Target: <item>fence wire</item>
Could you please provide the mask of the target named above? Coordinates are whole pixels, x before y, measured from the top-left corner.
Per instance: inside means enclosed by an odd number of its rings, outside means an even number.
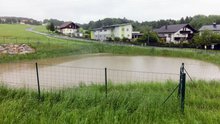
[[[38,64],[39,79],[40,85],[42,89],[56,89],[67,88],[80,85],[81,84],[87,84],[85,85],[94,84],[105,84],[105,68],[94,68],[78,67],[68,66],[56,65],[42,64]],[[24,64],[16,63],[10,64],[2,64],[0,67],[0,82],[5,85],[13,87],[37,89],[37,76],[35,63],[22,63]],[[178,81],[179,77],[179,74],[170,73],[148,72],[139,71],[123,70],[111,69],[107,69],[107,78],[108,82],[115,83],[121,83],[144,82],[164,82],[170,80]]]

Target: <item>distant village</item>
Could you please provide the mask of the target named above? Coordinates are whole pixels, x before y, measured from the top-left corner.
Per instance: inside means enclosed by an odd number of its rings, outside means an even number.
[[[73,22],[64,22],[58,26],[54,26],[54,31],[60,34],[65,35],[70,37],[83,38],[100,41],[121,41],[134,43],[135,41],[139,41],[148,45],[158,45],[158,43],[163,44],[170,46],[170,44],[173,44],[173,46],[178,46],[184,44],[190,44],[195,36],[200,37],[205,33],[210,32],[216,35],[220,35],[220,25],[215,22],[211,24],[207,25],[202,25],[202,27],[201,28],[197,30],[194,28],[189,24],[178,24],[164,25],[159,28],[150,30],[150,31],[144,33],[137,30],[134,30],[133,25],[130,23],[126,23],[110,25],[102,26],[98,28],[92,29],[88,31],[84,30],[80,26],[80,25]],[[5,17],[0,17],[0,22],[2,23],[7,21],[11,21],[11,24],[17,23],[22,24],[33,24],[37,25],[41,24],[45,26],[48,25],[49,21],[48,23],[39,22],[35,20],[26,18],[15,18],[10,20]],[[220,47],[220,36],[216,38],[214,42],[205,43],[201,43],[200,46],[201,47],[205,49],[219,49]]]
[[[160,41],[161,41],[168,44],[173,43],[173,44],[188,43],[192,40],[195,35],[198,34],[201,36],[205,31],[210,31],[212,32],[220,35],[220,25],[213,22],[213,24],[211,25],[204,25],[198,30],[194,29],[190,24],[181,24],[169,25],[165,25],[159,28],[151,31],[156,33]],[[139,31],[134,31],[133,28],[132,24],[127,23],[125,24],[117,24],[113,25],[105,26],[91,30],[90,33],[90,39],[94,40],[103,41],[118,41],[120,40],[130,42],[137,40],[139,38],[143,37],[144,34]],[[83,33],[77,32],[80,27],[76,24],[72,22],[66,22],[59,27],[57,28],[58,32],[71,37],[83,37]],[[220,45],[220,44],[216,43],[211,43],[213,44],[209,44],[209,46],[204,44],[204,49],[210,48],[211,49],[219,49]]]

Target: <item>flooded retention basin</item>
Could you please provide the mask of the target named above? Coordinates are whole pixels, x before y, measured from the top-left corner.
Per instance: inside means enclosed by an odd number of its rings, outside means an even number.
[[[97,54],[95,55],[89,55],[73,56],[56,58],[50,59],[46,59],[37,61],[39,69],[39,76],[41,87],[46,88],[60,88],[74,86],[78,85],[81,83],[89,84],[94,83],[104,83],[105,79],[105,68],[107,68],[107,79],[113,83],[123,83],[146,82],[164,82],[168,80],[179,81],[179,72],[181,63],[185,63],[185,67],[188,72],[193,79],[208,80],[220,80],[220,67],[213,64],[201,61],[188,59],[176,58],[163,57],[141,56],[117,56],[102,54]],[[35,61],[30,62],[3,64],[0,65],[0,82],[10,86],[17,87],[27,87],[36,88],[37,86],[36,70]]]

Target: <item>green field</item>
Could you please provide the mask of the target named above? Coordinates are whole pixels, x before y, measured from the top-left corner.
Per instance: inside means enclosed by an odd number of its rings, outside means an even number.
[[[158,82],[151,83],[147,82],[139,82],[128,84],[121,84],[115,85],[111,84],[108,88],[109,93],[106,99],[105,94],[104,87],[100,85],[83,86],[77,87],[55,92],[43,92],[41,101],[38,101],[37,92],[24,89],[12,89],[2,86],[0,89],[0,123],[96,123],[162,123],[195,123],[216,124],[220,122],[220,81],[214,81],[206,82],[202,81],[196,81],[195,83],[187,82],[186,89],[185,114],[180,113],[179,100],[177,96],[177,92],[170,98],[166,104],[162,105],[163,102],[176,86],[178,82],[169,82],[162,84]],[[161,48],[128,46],[110,45],[99,43],[91,43],[79,41],[65,40],[47,37],[32,33],[24,30],[31,27],[27,25],[0,25],[0,44],[9,43],[25,43],[30,45],[36,49],[36,53],[24,55],[0,55],[0,63],[9,62],[23,61],[73,55],[95,53],[109,53],[117,55],[138,55],[157,56],[178,57],[196,59],[220,65],[220,51],[207,51],[191,49],[181,49]],[[36,30],[44,32],[45,31],[42,26],[40,27],[35,27]]]
[[[220,122],[220,104],[219,100],[220,96],[220,82],[204,82],[200,81],[193,84],[189,83],[187,84],[185,113],[181,114],[179,105],[179,101],[177,95],[177,91],[164,105],[163,102],[176,86],[176,83],[168,82],[164,84],[156,83],[140,83],[121,85],[110,85],[108,91],[109,91],[107,99],[105,96],[104,86],[99,85],[83,86],[77,87],[54,93],[50,93],[44,92],[41,101],[38,101],[36,92],[21,90],[15,90],[4,88],[5,87],[0,88],[0,123],[67,123],[91,123],[95,124],[100,123],[128,123],[132,124],[137,123],[159,123],[163,124],[168,123],[189,123],[216,124]]]

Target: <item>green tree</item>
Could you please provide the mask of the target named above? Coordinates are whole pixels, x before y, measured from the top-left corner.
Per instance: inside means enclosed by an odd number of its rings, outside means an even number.
[[[208,46],[212,44],[219,44],[220,42],[220,35],[211,31],[207,31],[209,30],[202,32],[201,35],[197,34],[193,39],[194,44],[198,47],[196,48],[200,48],[204,45]]]
[[[55,27],[53,23],[51,22],[50,22],[46,25],[46,29],[49,31],[55,32],[53,31],[55,31]]]
[[[150,31],[146,33],[145,32],[143,36],[137,39],[138,42],[143,43],[151,44],[155,44],[159,42],[159,38],[157,34],[154,32],[150,32]]]

